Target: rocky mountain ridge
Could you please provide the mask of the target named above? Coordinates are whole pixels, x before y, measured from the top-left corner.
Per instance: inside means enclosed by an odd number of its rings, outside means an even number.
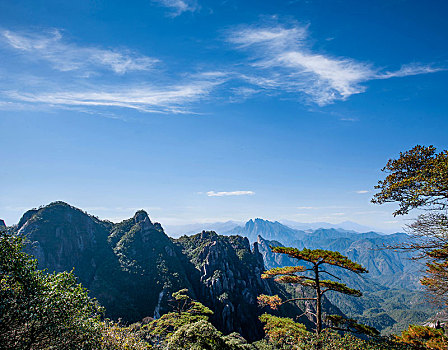
[[[295,230],[280,223],[259,219],[251,220],[224,236],[208,231],[175,239],[168,237],[159,223],[153,223],[145,211],[139,211],[131,218],[118,223],[101,220],[63,202],[56,202],[41,208],[27,211],[16,226],[9,228],[15,233],[25,236],[30,240],[29,251],[38,259],[40,268],[56,271],[72,270],[82,283],[106,308],[108,317],[133,322],[148,316],[157,317],[169,310],[169,300],[172,292],[182,288],[188,288],[191,296],[214,310],[213,323],[226,334],[236,330],[249,339],[257,339],[261,333],[261,326],[256,317],[261,311],[255,303],[258,294],[272,294],[305,296],[307,291],[300,288],[286,289],[271,281],[261,280],[260,275],[264,268],[294,265],[294,261],[286,256],[272,253],[268,245],[281,245],[282,237],[291,246],[335,250],[364,265],[371,271],[368,278],[342,272],[342,278],[349,285],[370,294],[368,299],[361,300],[330,295],[325,307],[335,313],[343,312],[351,316],[363,317],[374,326],[393,327],[401,316],[390,317],[390,310],[384,304],[396,287],[414,289],[419,277],[414,266],[410,265],[402,254],[374,248],[382,244],[396,244],[408,238],[405,234],[383,235],[373,232],[359,233],[339,229]],[[394,305],[399,309],[407,305],[406,297],[415,303],[419,295],[405,293],[400,289]],[[297,307],[284,308],[283,314],[298,315]],[[313,310],[313,303],[301,303],[299,308]],[[265,234],[279,241],[263,239],[259,234]],[[309,320],[302,317],[301,322],[309,325]],[[255,238],[254,245],[249,244]],[[423,311],[417,308],[416,313]]]
[[[262,334],[262,327],[257,317],[262,311],[256,306],[258,294],[288,294],[274,282],[262,280],[260,276],[264,268],[263,258],[256,245],[252,248],[248,239],[238,236],[220,236],[213,232],[204,231],[200,234],[173,239],[167,236],[159,223],[153,223],[145,211],[139,211],[131,218],[115,224],[109,221],[101,220],[63,202],[55,202],[46,206],[26,212],[16,226],[9,228],[14,233],[24,236],[29,240],[28,251],[38,259],[39,268],[57,272],[73,270],[78,279],[105,308],[107,316],[116,319],[120,318],[126,322],[136,322],[147,316],[158,317],[170,309],[171,292],[187,287],[191,296],[214,310],[213,323],[225,333],[237,331],[249,340],[259,339]],[[302,313],[296,307],[285,311],[294,314]]]

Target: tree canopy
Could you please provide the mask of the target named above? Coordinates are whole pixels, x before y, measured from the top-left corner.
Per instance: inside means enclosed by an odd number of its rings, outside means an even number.
[[[0,343],[12,349],[63,348],[95,348],[100,324],[100,316],[103,310],[95,301],[89,298],[85,289],[77,283],[72,273],[65,272],[56,274],[47,274],[46,272],[37,270],[37,262],[22,251],[24,239],[2,233],[0,237]]]
[[[416,220],[406,226],[406,231],[414,237],[414,241],[390,248],[413,251],[418,253],[415,258],[425,258],[427,267],[426,274],[420,281],[434,297],[434,301],[448,303],[448,169],[448,150],[443,150],[437,154],[435,146],[422,146],[418,145],[408,151],[402,152],[397,159],[390,159],[382,170],[388,174],[384,180],[380,180],[375,188],[380,190],[372,199],[373,203],[382,204],[388,202],[396,202],[400,207],[394,212],[394,216],[407,214],[413,209],[423,209],[424,213],[419,215]]]
[[[37,261],[23,251],[24,238],[0,232],[0,348],[5,349],[19,349],[23,350],[46,349],[50,350],[65,349],[120,350],[118,349],[137,350],[148,349],[148,344],[134,334],[131,329],[119,325],[109,320],[102,320],[103,309],[96,301],[88,296],[88,291],[79,284],[72,272],[50,273],[37,269]]]
[[[394,215],[400,215],[407,214],[411,209],[420,208],[426,208],[440,210],[446,210],[448,207],[448,151],[446,150],[436,153],[436,148],[433,146],[422,146],[418,145],[408,151],[402,152],[397,159],[390,159],[382,171],[388,174],[384,180],[380,180],[375,188],[380,190],[372,199],[372,203],[382,204],[388,202],[395,202],[399,204],[399,208],[394,213]]]

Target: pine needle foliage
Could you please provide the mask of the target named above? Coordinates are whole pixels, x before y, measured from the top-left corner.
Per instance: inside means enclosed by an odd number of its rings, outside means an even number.
[[[407,214],[411,209],[420,208],[427,208],[440,210],[444,210],[448,208],[448,149],[436,154],[436,148],[432,145],[427,147],[418,145],[408,151],[402,152],[397,159],[390,159],[382,170],[389,175],[383,180],[379,181],[375,188],[381,191],[373,196],[372,202],[379,204],[390,202],[394,202],[399,204],[399,208],[394,213],[394,215],[400,215]]]
[[[358,273],[364,273],[369,272],[363,267],[357,263],[352,261],[345,256],[335,251],[316,249],[313,250],[305,248],[302,251],[296,248],[284,247],[271,247],[273,252],[278,253],[286,254],[293,258],[313,263],[323,263],[340,267]]]
[[[277,309],[281,305],[287,302],[301,300],[313,300],[316,304],[316,312],[314,315],[317,335],[323,330],[322,315],[322,296],[329,291],[333,291],[352,296],[359,297],[363,295],[359,290],[353,289],[342,283],[330,280],[325,280],[321,278],[321,274],[328,274],[339,280],[340,278],[320,268],[324,264],[336,266],[359,274],[368,272],[362,265],[352,261],[345,256],[335,251],[316,249],[313,250],[305,248],[301,250],[289,247],[271,247],[272,251],[276,253],[286,254],[289,256],[312,264],[312,268],[306,268],[303,266],[294,266],[279,268],[274,268],[264,272],[261,278],[274,278],[276,282],[288,284],[298,284],[315,290],[315,298],[295,298],[283,301],[277,296],[270,296],[262,295],[258,297],[258,301],[261,306],[268,306],[273,309]],[[310,270],[312,277],[305,273]],[[366,328],[367,333],[374,332]],[[348,327],[348,331],[355,327]]]
[[[380,180],[375,188],[380,191],[371,199],[373,203],[381,204],[386,203],[397,203],[400,207],[394,212],[394,216],[407,214],[413,209],[425,210],[424,214],[419,215],[417,219],[406,227],[407,231],[415,239],[410,242],[387,248],[413,252],[417,253],[415,259],[425,259],[427,268],[426,273],[421,282],[427,289],[435,302],[448,304],[448,149],[437,153],[435,146],[422,146],[418,145],[408,151],[402,152],[397,159],[390,159],[382,170],[387,174],[385,180]]]
[[[380,334],[375,328],[359,323],[355,320],[350,318],[346,318],[340,315],[326,315],[325,317],[326,321],[332,324],[334,330],[347,331],[354,333],[367,334],[365,335],[376,336]]]

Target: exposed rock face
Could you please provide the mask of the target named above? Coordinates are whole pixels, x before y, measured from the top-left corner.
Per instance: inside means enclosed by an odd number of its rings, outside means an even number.
[[[133,322],[154,314],[156,307],[159,313],[167,312],[167,301],[172,291],[182,288],[192,289],[183,265],[177,256],[179,250],[165,234],[160,225],[151,222],[146,212],[138,211],[133,218],[117,224],[99,220],[63,202],[55,202],[43,208],[27,212],[16,227],[18,234],[26,236],[30,242],[28,251],[38,259],[39,268],[57,272],[73,270],[79,280],[106,309],[108,316],[114,318],[120,317],[129,322]],[[159,302],[159,294],[165,290],[163,301]]]
[[[134,304],[140,318],[164,313],[168,310],[167,302],[172,292],[186,287],[195,295],[188,276],[185,270],[189,263],[182,263],[182,253],[164,232],[159,223],[152,223],[145,211],[138,211],[133,218],[114,225],[109,236],[109,242],[119,262],[121,270],[127,272],[127,288],[122,292],[134,299]]]
[[[134,322],[149,316],[158,317],[169,310],[169,301],[171,293],[182,288],[188,288],[192,297],[200,301],[214,310],[213,323],[225,333],[237,331],[251,341],[261,337],[262,329],[257,317],[261,311],[257,306],[257,295],[281,293],[284,297],[286,292],[274,282],[261,279],[260,275],[264,269],[263,258],[256,243],[252,250],[248,239],[238,236],[220,236],[213,232],[205,232],[189,237],[184,236],[177,240],[169,239],[159,223],[152,223],[146,211],[138,211],[134,217],[116,224],[98,219],[63,202],[55,202],[45,207],[26,212],[15,229],[16,233],[27,237],[30,242],[28,249],[38,260],[39,268],[55,271],[73,271],[79,280],[106,309],[106,316],[113,318],[120,318],[128,322]],[[291,313],[297,315],[301,311],[294,307]]]
[[[280,242],[272,240],[267,240],[262,237],[258,234],[257,241],[257,245],[259,246],[259,250],[263,257],[264,262],[267,269],[278,267],[289,266],[294,266],[299,265],[298,261],[284,254],[276,254],[272,252],[270,246],[284,246]]]
[[[199,295],[206,305],[211,306],[215,313],[214,320],[217,325],[226,332],[236,331],[249,339],[255,339],[261,335],[261,328],[256,316],[261,312],[257,307],[257,295],[262,294],[272,294],[273,284],[260,278],[264,268],[263,260],[256,243],[252,251],[248,239],[238,236],[221,236],[213,232],[204,231],[201,233],[190,237],[185,236],[178,239],[177,243],[182,247],[184,252],[194,264],[199,273],[200,288]]]
[[[5,229],[6,229],[6,225],[4,221],[5,220],[0,219],[0,230]]]
[[[39,210],[32,210],[25,213],[18,226],[18,233],[28,238],[31,242],[30,252],[38,259],[39,268],[48,268],[52,271],[60,272],[75,269],[77,275],[87,287],[91,284],[95,276],[98,265],[104,257],[103,255],[110,225],[94,218],[81,211],[61,202],[57,202]]]

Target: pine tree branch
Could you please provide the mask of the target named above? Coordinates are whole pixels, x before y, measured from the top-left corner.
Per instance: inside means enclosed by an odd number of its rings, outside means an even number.
[[[342,279],[332,274],[327,271],[323,270],[319,270],[319,273],[326,273],[335,278],[338,280],[340,280]]]
[[[283,301],[280,305],[284,304],[288,302],[300,300],[316,300],[316,298],[293,298],[291,299],[290,299]]]

